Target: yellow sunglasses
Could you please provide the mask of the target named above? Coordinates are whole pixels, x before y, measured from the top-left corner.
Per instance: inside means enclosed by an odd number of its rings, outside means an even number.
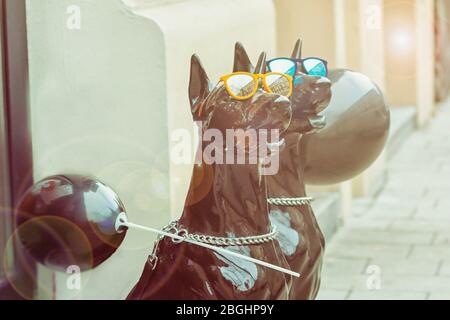
[[[268,92],[279,94],[288,97],[292,94],[293,80],[291,76],[282,73],[272,72],[264,74],[254,74],[246,72],[236,72],[222,77],[219,79],[224,82],[227,91],[232,98],[239,100],[245,100],[254,96],[258,90],[259,84],[259,79],[262,79],[262,83],[265,90]]]

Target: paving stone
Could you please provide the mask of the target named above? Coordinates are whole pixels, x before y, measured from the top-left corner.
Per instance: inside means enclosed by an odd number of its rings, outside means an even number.
[[[434,237],[433,233],[420,232],[408,231],[399,232],[389,231],[373,231],[352,229],[350,230],[346,230],[346,232],[340,233],[336,236],[336,240],[339,241],[364,244],[364,243],[371,244],[431,244]]]
[[[417,219],[398,219],[393,221],[387,229],[400,232],[405,231],[417,231],[419,230],[423,232],[446,232],[450,233],[450,224],[446,220],[442,220],[436,219],[432,221],[429,221]]]
[[[437,233],[434,238],[433,243],[433,245],[445,245],[449,247],[450,247],[450,233]]]
[[[378,220],[374,219],[370,220],[362,218],[353,218],[355,219],[351,219],[346,222],[344,228],[348,229],[349,230],[360,230],[362,231],[367,230],[378,231],[383,230],[387,230],[392,223],[393,222],[388,219],[382,219]]]
[[[450,217],[450,200],[443,197],[437,202],[436,209],[436,211],[440,214],[447,215],[447,217]],[[450,196],[450,194],[448,194],[447,197]]]
[[[443,163],[441,167],[441,173],[444,173],[444,178],[446,173],[448,178],[449,176],[450,178],[450,165],[448,164],[450,161],[450,154],[449,157],[439,159],[439,161],[442,161]]]
[[[429,300],[450,300],[450,289],[449,291],[439,292],[434,291],[429,294],[428,299]]]
[[[398,198],[388,195],[390,196],[380,196],[377,201],[370,209],[367,215],[377,219],[386,218],[390,219],[398,217],[407,218],[412,217],[417,209],[417,204],[410,201],[403,201]]]
[[[422,184],[418,185],[417,180],[419,176],[413,178],[409,177],[399,176],[401,177],[390,177],[386,185],[385,184],[384,194],[388,194],[393,195],[398,199],[406,198],[410,200],[414,199],[419,202],[421,196],[425,194],[425,190],[429,185],[426,180]]]
[[[430,245],[426,246],[422,245],[415,245],[410,253],[409,258],[413,259],[415,258],[420,259],[443,260],[450,260],[450,246],[446,245]],[[449,289],[450,291],[450,286]]]
[[[337,276],[351,275],[362,275],[368,263],[369,259],[350,259],[330,257],[328,259],[327,255],[323,265],[322,274]]]
[[[440,267],[439,271],[439,275],[444,276],[450,276],[450,261],[443,261]],[[450,288],[448,289],[449,293],[450,293]]]
[[[359,198],[361,199],[356,199],[352,201],[352,217],[362,216],[366,214],[368,212],[375,202],[375,198]]]
[[[397,218],[410,219],[414,219],[415,209],[414,207],[406,208],[401,209],[401,208],[396,209],[394,208],[389,209],[385,208],[385,209],[377,207],[378,208],[372,208],[369,212],[365,217],[370,220],[391,220]]]
[[[450,285],[450,277],[438,276],[410,276],[388,275],[383,275],[381,278],[381,286],[383,289],[392,290],[413,291],[418,292],[442,292],[449,291]]]
[[[440,214],[433,214],[429,213],[431,214],[424,214],[416,215],[411,219],[420,222],[420,220],[425,221],[429,221],[433,222],[434,221],[438,223],[440,222],[448,224],[447,225],[449,229],[450,227],[450,218],[448,215]]]
[[[322,290],[341,290],[348,291],[356,289],[363,290],[367,289],[367,275],[336,275],[324,273],[321,279],[322,279],[321,286]]]
[[[350,290],[335,290],[331,289],[323,290],[321,289],[318,294],[317,299],[318,300],[345,300],[348,296],[350,294]]]
[[[448,128],[450,124],[450,98],[442,107],[439,114],[427,128],[413,132],[408,139],[387,163],[387,174],[388,180],[383,189],[376,197],[369,197],[356,200],[350,214],[343,227],[327,246],[322,277],[322,285],[319,298],[328,299],[410,299],[415,300],[432,299],[450,299],[450,145],[448,141]],[[368,290],[374,277],[378,277],[381,285],[380,290]],[[373,270],[378,270],[379,274],[374,274]]]
[[[350,300],[424,300],[428,297],[426,292],[413,292],[394,290],[388,290],[382,289],[380,290],[357,290],[351,292],[348,298]]]
[[[374,265],[379,267],[382,275],[397,275],[401,276],[405,275],[412,276],[435,276],[440,269],[442,262],[437,260],[417,259],[380,259],[374,258],[369,260],[368,267]]]
[[[418,206],[416,211],[413,217],[414,219],[431,220],[444,220],[442,221],[448,220],[450,223],[450,216],[449,212],[445,212],[444,210],[440,209],[437,208],[438,201],[433,198],[430,202],[422,203]]]
[[[328,247],[328,251],[327,256],[335,258],[394,258],[406,258],[411,249],[411,245],[398,245],[376,244],[345,243],[339,244],[332,243]]]
[[[444,198],[446,198],[450,196],[450,188],[445,188],[443,187],[438,189],[430,187],[431,190],[428,190],[426,197],[427,201],[430,197],[431,198],[437,203]]]

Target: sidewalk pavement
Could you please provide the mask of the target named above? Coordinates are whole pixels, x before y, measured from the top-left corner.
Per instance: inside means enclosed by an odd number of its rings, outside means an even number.
[[[427,128],[415,131],[408,139],[387,166],[388,180],[384,188],[376,197],[355,199],[350,217],[332,240],[327,245],[322,276],[322,284],[318,299],[450,299],[450,104],[446,103]]]

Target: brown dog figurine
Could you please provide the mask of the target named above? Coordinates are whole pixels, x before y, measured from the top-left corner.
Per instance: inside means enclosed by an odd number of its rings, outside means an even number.
[[[281,151],[279,174],[267,178],[270,198],[305,198],[305,183],[316,184],[330,184],[342,182],[354,177],[366,169],[377,159],[384,147],[389,133],[390,119],[389,110],[381,90],[368,77],[353,71],[342,69],[333,69],[329,71],[328,79],[308,76],[298,71],[298,76],[303,79],[295,87],[291,98],[293,113],[292,123],[285,133],[286,147]],[[271,221],[280,229],[279,242],[293,271],[301,272],[302,278],[294,279],[290,299],[314,299],[319,289],[321,264],[324,247],[324,239],[310,206],[307,202],[299,206],[271,204]],[[236,47],[235,70],[247,71],[252,69],[252,65],[242,45],[238,43]],[[300,59],[302,41],[298,39],[291,58]]]
[[[303,157],[300,142],[304,134],[318,128],[322,128],[325,124],[324,119],[317,115],[326,108],[331,98],[331,82],[325,78],[313,76],[309,76],[298,71],[296,77],[302,77],[302,81],[295,85],[291,99],[293,112],[293,116],[290,126],[284,135],[285,145],[280,154],[280,165],[278,174],[267,177],[269,196],[275,198],[291,198],[306,197],[302,159]],[[277,226],[280,232],[279,237],[279,242],[291,269],[301,274],[300,278],[294,279],[289,299],[315,299],[319,288],[322,259],[324,248],[324,238],[309,203],[301,206],[270,205],[270,218],[273,224]],[[252,70],[252,65],[245,50],[241,44],[237,42],[235,50],[235,71],[247,71]],[[297,41],[291,58],[301,59],[301,42]]]
[[[158,243],[155,256],[151,256],[145,267],[140,279],[129,295],[127,299],[231,299],[235,300],[248,299],[287,299],[289,295],[291,277],[244,260],[225,255],[187,243],[174,243],[171,239],[165,238]],[[267,201],[266,178],[262,175],[258,164],[208,164],[203,161],[195,166],[182,217],[173,227],[180,232],[199,235],[199,239],[210,240],[214,237],[226,238],[236,238],[269,234],[272,228],[269,216]],[[194,121],[200,121],[204,131],[212,129],[225,134],[226,129],[276,129],[282,132],[289,126],[292,112],[289,100],[283,96],[258,90],[255,96],[243,101],[234,99],[229,95],[221,82],[213,89],[204,69],[197,56],[193,55],[191,63],[191,77],[189,93]],[[226,248],[285,268],[290,268],[278,243],[275,239],[259,244],[231,246]],[[264,73],[265,65],[265,54],[262,54],[255,70],[257,74]],[[200,151],[206,149],[203,142]]]

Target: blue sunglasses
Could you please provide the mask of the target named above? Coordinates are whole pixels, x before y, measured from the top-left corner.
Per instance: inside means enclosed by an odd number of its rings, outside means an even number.
[[[277,72],[286,74],[294,78],[297,73],[298,69],[298,64],[302,67],[301,71],[308,75],[315,76],[328,77],[328,62],[320,58],[312,57],[309,58],[302,59],[282,58],[276,58],[268,61],[267,65],[270,72]]]

